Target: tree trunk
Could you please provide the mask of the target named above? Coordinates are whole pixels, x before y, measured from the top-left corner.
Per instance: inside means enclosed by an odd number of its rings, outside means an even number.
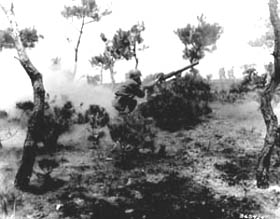
[[[276,115],[274,114],[271,102],[274,86],[270,85],[271,89],[269,88],[264,91],[261,95],[261,107],[260,107],[266,126],[266,135],[265,137],[263,149],[261,151],[258,162],[256,177],[257,182],[257,186],[260,188],[267,188],[269,185],[269,174],[270,160],[273,149],[276,143],[278,126],[278,120]]]
[[[273,151],[275,145],[279,144],[279,132],[278,121],[277,117],[274,112],[271,103],[272,97],[280,81],[280,44],[279,40],[280,34],[280,22],[279,17],[277,11],[278,5],[277,0],[270,0],[269,3],[270,19],[274,30],[275,42],[273,55],[274,57],[274,73],[273,73],[270,81],[267,85],[265,89],[261,94],[261,110],[264,120],[266,127],[266,135],[264,141],[264,145],[259,157],[258,162],[256,174],[257,186],[260,188],[267,188],[269,185],[269,171],[271,155]]]
[[[85,17],[83,16],[82,18],[82,22],[80,30],[78,39],[75,49],[74,64],[73,76],[73,80],[75,80],[77,71],[78,63],[78,55],[79,47],[81,42],[81,38],[83,33],[83,29],[85,24]]]
[[[136,42],[133,47],[133,54],[135,61],[135,69],[139,69],[138,68],[139,61],[136,53],[136,46],[137,48]]]
[[[139,61],[137,55],[136,57],[136,53],[134,56],[135,60],[135,69],[139,69],[138,68]]]
[[[115,84],[114,72],[113,67],[110,67],[109,70],[110,70],[110,74],[113,88],[115,88],[115,86],[116,82]]]
[[[19,58],[18,58],[20,63],[30,78],[33,89],[34,107],[33,111],[28,123],[27,135],[24,143],[22,159],[15,179],[15,186],[21,189],[25,188],[29,184],[30,178],[32,174],[34,161],[36,155],[37,143],[40,137],[40,131],[43,119],[44,109],[44,103],[45,93],[42,76],[40,72],[34,67],[29,58],[21,41],[20,37],[17,23],[15,19],[13,9],[13,5],[10,11],[6,10],[2,5],[0,5],[2,9],[5,13],[9,21],[12,31],[12,35]]]
[[[34,108],[31,116],[28,122],[27,136],[24,143],[23,154],[20,166],[16,175],[15,184],[16,187],[23,188],[27,186],[31,177],[36,154],[37,144],[41,137],[40,131],[42,126],[44,111],[44,104],[45,92],[43,84],[42,75],[38,71],[33,65],[25,53],[24,56],[20,56],[20,62],[23,67],[29,76],[33,87],[33,92]]]
[[[104,68],[102,64],[100,74],[100,83],[102,86],[103,82],[103,70]]]

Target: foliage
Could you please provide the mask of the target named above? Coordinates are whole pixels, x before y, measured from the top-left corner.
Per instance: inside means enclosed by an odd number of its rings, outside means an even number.
[[[254,68],[250,68],[243,72],[244,77],[241,83],[242,86],[248,88],[243,88],[248,90],[263,89],[265,86],[267,78],[267,74],[262,74],[264,75],[259,76],[256,69]]]
[[[230,84],[229,88],[220,90],[215,90],[212,94],[212,99],[216,101],[219,101],[223,103],[232,103],[236,102],[236,101],[244,98],[246,94],[252,91],[256,91],[264,88],[267,81],[267,74],[263,74],[259,76],[255,68],[251,67],[248,67],[244,66],[246,70],[243,72],[243,76],[244,75],[242,80],[234,81],[234,82]]]
[[[232,82],[226,88],[224,87],[221,89],[214,88],[212,92],[212,98],[211,96],[212,101],[217,101],[223,103],[234,103],[240,100],[244,99],[245,96],[250,90],[247,84],[246,80],[242,79],[244,80],[240,80]]]
[[[37,30],[34,28],[25,28],[21,30],[20,31],[20,37],[24,47],[29,48],[34,48],[36,43],[38,42],[40,37],[43,38],[43,36],[42,35],[38,35]],[[14,45],[14,41],[11,35],[11,30],[12,29],[8,28],[5,30],[0,30],[0,50],[4,49],[2,48],[6,48],[10,49],[15,47]]]
[[[188,74],[183,77],[178,78],[161,84],[151,91],[149,91],[149,96],[147,102],[141,104],[139,109],[145,117],[152,117],[156,120],[156,125],[164,129],[175,130],[184,126],[190,125],[198,121],[199,117],[210,112],[211,110],[208,105],[208,101],[210,100],[210,86],[207,81],[202,78]]]
[[[69,6],[65,6],[63,12],[62,10],[62,15],[66,18],[70,18],[75,17],[79,19],[87,17],[91,18],[92,21],[98,21],[100,20],[102,16],[108,15],[110,12],[107,10],[103,11],[105,12],[100,12],[100,9],[99,9],[95,0],[81,0],[81,4],[77,6],[78,5]]]
[[[110,70],[111,78],[113,84],[115,83],[114,76],[115,73],[113,69],[115,64],[116,60],[113,55],[113,49],[111,41],[108,40],[102,32],[100,36],[105,45],[105,48],[103,53],[97,56],[92,57],[89,61],[92,66],[97,66],[101,67],[101,72],[103,69],[108,70],[108,69]]]
[[[88,139],[92,141],[94,144],[98,144],[99,143],[99,139],[104,135],[104,132],[100,129],[102,128],[108,124],[110,119],[109,116],[109,115],[104,108],[98,105],[90,105],[88,109],[86,110],[85,115],[85,122],[90,124],[91,128],[91,134]]]
[[[248,87],[244,84],[244,81],[239,82],[233,83],[230,86],[229,92],[232,93],[245,93],[249,91]]]
[[[20,31],[20,37],[22,41],[24,47],[32,48],[35,47],[35,43],[38,42],[39,38],[38,33],[37,35],[37,30],[33,28],[32,29],[30,28],[26,28]],[[41,35],[40,37],[42,37]]]
[[[43,133],[42,134],[43,142],[47,150],[56,150],[57,146],[57,142],[60,135],[68,131],[73,123],[73,118],[75,111],[73,104],[69,101],[66,102],[66,103],[61,106],[58,106],[48,107],[48,104],[46,104],[45,114],[44,119],[44,121],[42,129]]]
[[[34,106],[34,103],[31,101],[21,101],[16,103],[16,108],[24,111],[31,110],[33,110]]]
[[[136,68],[138,64],[137,51],[137,45],[141,44],[144,41],[141,34],[145,29],[144,23],[141,24],[136,24],[132,26],[129,30],[124,30],[120,29],[116,32],[111,40],[107,39],[105,35],[102,32],[101,37],[102,40],[105,44],[105,49],[103,53],[97,56],[92,57],[90,60],[91,66],[98,66],[106,70],[112,68],[113,68],[115,62],[122,59],[129,60],[134,58],[136,62]]]
[[[76,123],[81,124],[89,123],[91,130],[91,135],[89,136],[89,140],[96,144],[97,144],[100,137],[104,134],[101,129],[109,123],[109,115],[104,108],[98,105],[89,105],[88,109],[84,113],[76,111],[71,101],[67,101],[62,105],[55,105],[55,99],[45,103],[45,107],[44,120],[42,127],[42,131],[40,134],[42,139],[40,139],[45,145],[47,149],[54,149],[57,145],[57,141],[60,135],[70,130],[71,126]],[[27,117],[26,121],[29,119],[34,106],[33,102],[29,101],[23,101],[16,104],[16,108],[22,111],[21,119],[26,125],[27,123],[23,119]]]
[[[120,59],[124,58],[125,60],[129,60],[133,57],[136,57],[136,46],[137,44],[141,44],[143,41],[143,39],[141,35],[141,32],[145,30],[145,28],[144,23],[140,24],[137,24],[132,26],[130,30],[124,31],[126,30],[119,29],[115,34],[112,41],[113,51],[113,55],[116,59]]]
[[[41,188],[42,187],[52,187],[53,179],[51,178],[51,174],[55,168],[59,167],[59,163],[54,159],[44,158],[39,160],[38,161],[38,165],[41,171],[42,172],[35,172],[38,178],[41,178],[42,182]]]
[[[8,117],[8,113],[4,110],[0,110],[0,119],[6,119]]]
[[[68,101],[61,106],[54,106],[53,109],[54,116],[56,128],[57,128],[58,135],[59,135],[69,130],[71,125],[73,124],[73,117],[75,113],[75,110],[73,105],[71,101]]]
[[[198,21],[198,25],[196,26],[192,26],[194,25],[187,24],[187,26],[183,28],[178,28],[175,32],[175,33],[179,38],[184,45],[185,47],[183,53],[183,58],[191,61],[191,63],[195,61],[199,60],[204,57],[205,53],[205,51],[211,52],[216,49],[215,43],[219,38],[222,32],[222,27],[216,23],[212,24],[209,23],[205,21],[205,17],[202,15],[199,17],[197,17]]]
[[[80,5],[65,6],[64,11],[63,9],[62,14],[66,19],[73,18],[77,18],[78,20],[82,19],[81,25],[79,29],[79,33],[77,41],[75,47],[74,52],[75,50],[74,57],[75,64],[74,67],[73,75],[75,78],[75,76],[77,69],[78,57],[78,53],[81,41],[82,35],[83,34],[85,25],[89,24],[93,22],[99,22],[102,17],[110,14],[111,12],[112,11],[108,10],[101,11],[97,4],[95,0],[80,0]]]
[[[31,101],[21,101],[16,103],[16,109],[20,110],[23,113],[20,116],[20,118],[16,118],[14,119],[20,121],[20,123],[22,127],[26,127],[28,123],[28,121],[32,113],[32,111],[34,107],[34,103]]]
[[[60,135],[68,131],[74,122],[74,118],[75,110],[72,102],[68,101],[61,106],[51,104],[47,102],[45,103],[45,107],[43,123],[39,132],[38,140],[43,142],[47,150],[54,150],[57,145],[57,141]],[[34,107],[33,102],[29,101],[24,101],[16,103],[16,108],[24,112],[22,118],[27,117],[28,120]]]
[[[244,93],[236,90],[239,90],[239,84],[232,84],[232,87],[234,88],[230,88],[230,90],[226,90],[224,89],[217,91],[216,89],[212,94],[212,98],[211,96],[212,101],[217,101],[223,103],[234,103],[238,100],[242,99],[244,97]],[[233,89],[233,93],[231,90],[231,89]]]
[[[85,122],[89,122],[92,128],[103,127],[108,124],[109,120],[109,115],[104,108],[98,105],[90,105],[88,109],[85,112]]]
[[[150,152],[154,152],[154,143],[155,131],[153,128],[153,124],[152,120],[145,118],[141,115],[139,111],[135,111],[131,113],[117,118],[116,118],[110,122],[108,126],[110,131],[111,138],[116,143],[115,147],[112,152],[115,158],[116,164],[120,165],[124,167],[128,167],[128,166],[138,153],[139,151],[143,150],[147,150]]]
[[[92,57],[90,60],[90,64],[93,66],[98,66],[106,70],[111,69],[109,68],[114,66],[114,64],[115,60],[111,57],[110,53],[109,53],[105,51],[103,53],[97,56]]]
[[[86,77],[87,84],[95,86],[96,84],[97,86],[100,81],[101,83],[101,79],[100,75],[96,75],[92,76],[88,75]]]

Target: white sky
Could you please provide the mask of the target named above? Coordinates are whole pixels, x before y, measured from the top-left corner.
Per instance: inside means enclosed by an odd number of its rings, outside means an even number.
[[[219,68],[224,67],[228,69],[235,65],[236,76],[241,76],[240,65],[244,64],[257,63],[261,72],[263,64],[273,59],[265,49],[254,49],[248,46],[248,41],[256,38],[263,33],[263,21],[268,18],[268,1],[258,0],[177,0],[170,1],[163,0],[99,0],[97,4],[104,8],[112,9],[112,14],[104,18],[99,22],[86,26],[82,39],[79,54],[78,77],[88,74],[99,74],[90,65],[88,61],[90,57],[101,53],[103,49],[103,43],[98,35],[102,32],[109,37],[113,35],[116,30],[120,28],[128,29],[134,24],[141,21],[145,23],[146,29],[143,35],[144,42],[150,48],[139,54],[139,67],[144,75],[157,72],[167,72],[178,69],[188,64],[182,57],[183,46],[178,37],[174,34],[174,30],[185,26],[189,23],[195,24],[197,16],[204,14],[208,22],[217,22],[224,28],[224,32],[217,44],[217,50],[205,57],[199,64],[199,68],[202,75],[212,74],[217,77]],[[75,26],[71,21],[62,17],[61,12],[65,4],[70,4],[76,1],[70,0],[14,0],[14,8],[17,20],[21,28],[34,26],[45,38],[40,40],[36,47],[29,52],[31,59],[39,70],[45,75],[47,87],[54,83],[59,86],[61,82],[56,78],[62,73],[50,70],[51,58],[61,57],[62,63],[62,71],[73,70],[74,46],[77,40],[79,26]],[[5,50],[0,53],[1,74],[0,87],[0,100],[5,93],[11,93],[12,86],[23,87],[22,96],[29,95],[31,91],[29,79],[17,61],[13,57],[17,54],[13,50]],[[124,62],[116,64],[117,81],[124,80],[124,73],[134,67],[134,62]],[[8,24],[2,11],[0,11],[0,29],[6,28]],[[10,0],[0,0],[0,3],[7,6]],[[70,38],[71,44],[65,39]]]

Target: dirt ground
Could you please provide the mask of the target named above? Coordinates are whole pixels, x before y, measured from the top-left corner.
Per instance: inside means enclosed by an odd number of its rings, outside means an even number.
[[[2,141],[3,147],[0,151],[0,201],[6,197],[8,201],[8,215],[1,218],[18,218],[75,219],[79,218],[86,219],[94,218],[101,219],[114,218],[137,219],[220,219],[259,218],[273,219],[280,218],[279,156],[280,150],[276,148],[272,158],[271,168],[270,187],[264,190],[256,188],[255,170],[258,154],[262,148],[265,129],[261,114],[258,108],[258,103],[252,100],[247,100],[233,104],[212,103],[213,112],[199,124],[186,130],[171,132],[157,130],[156,145],[158,150],[163,144],[166,148],[166,154],[143,154],[134,160],[132,167],[124,169],[114,166],[114,161],[106,158],[112,146],[110,139],[105,136],[101,141],[100,145],[95,146],[87,139],[89,132],[87,125],[76,125],[71,131],[60,138],[61,148],[56,154],[52,155],[59,164],[53,171],[47,184],[43,182],[37,161],[34,168],[34,172],[31,182],[33,189],[28,192],[19,191],[13,188],[13,181],[21,155],[25,132],[17,126],[2,122],[2,135],[8,135]],[[44,157],[38,156],[38,161]]]

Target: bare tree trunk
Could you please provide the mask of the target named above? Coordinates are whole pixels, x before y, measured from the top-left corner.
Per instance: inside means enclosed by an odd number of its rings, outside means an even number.
[[[40,135],[40,131],[43,119],[44,109],[44,104],[45,92],[41,73],[34,67],[29,58],[21,41],[20,37],[17,23],[15,19],[13,9],[13,5],[10,11],[6,10],[2,5],[0,5],[2,9],[5,13],[10,23],[12,30],[12,35],[19,58],[18,58],[20,63],[28,75],[31,81],[33,89],[34,107],[32,114],[29,120],[28,125],[27,135],[24,143],[22,159],[15,180],[15,186],[21,189],[25,188],[29,184],[30,178],[32,174],[36,153],[38,139]]]
[[[80,30],[78,39],[75,49],[74,63],[73,78],[74,79],[75,79],[77,71],[78,63],[78,57],[79,47],[81,42],[81,38],[83,33],[83,29],[85,24],[85,18],[83,15],[82,20],[82,22]]]
[[[139,61],[136,53],[136,43],[135,43],[133,48],[133,52],[134,56],[133,54],[135,61],[135,69],[139,69],[138,68]]]
[[[100,74],[100,84],[103,84],[103,68],[104,68],[102,64]]]
[[[115,84],[114,72],[113,67],[110,67],[109,70],[110,70],[110,74],[113,88],[114,88],[116,83]]]
[[[139,61],[137,55],[136,57],[136,53],[134,56],[136,64],[135,65],[135,69],[139,69],[138,68]]]
[[[266,133],[263,149],[261,151],[258,162],[256,174],[257,186],[260,188],[267,188],[269,185],[269,171],[271,155],[273,151],[275,145],[279,144],[279,132],[278,121],[277,117],[274,112],[271,103],[272,97],[280,81],[280,44],[279,40],[280,34],[280,20],[277,12],[278,4],[277,0],[270,0],[269,3],[270,19],[274,30],[275,40],[274,50],[273,54],[274,58],[274,72],[272,75],[270,82],[262,93],[261,96],[261,111],[267,128]]]

